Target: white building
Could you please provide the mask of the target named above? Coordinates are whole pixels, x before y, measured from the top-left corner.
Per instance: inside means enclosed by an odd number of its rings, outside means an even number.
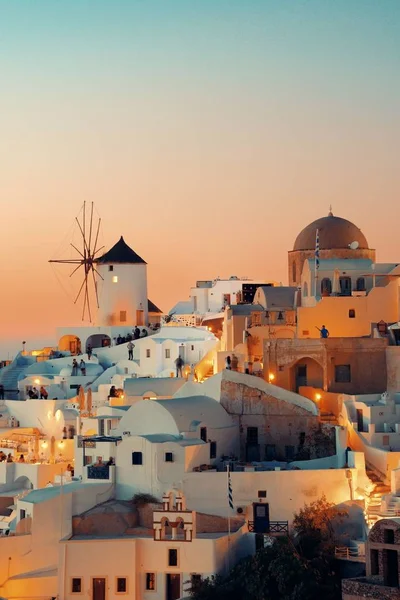
[[[233,276],[228,279],[221,279],[197,281],[195,286],[190,289],[190,299],[176,304],[168,313],[172,318],[172,322],[185,325],[200,325],[205,317],[210,318],[222,318],[225,307],[235,305],[243,302],[248,303],[252,303],[257,287],[264,285],[276,285],[276,283],[267,283],[266,281],[256,282],[250,279]]]

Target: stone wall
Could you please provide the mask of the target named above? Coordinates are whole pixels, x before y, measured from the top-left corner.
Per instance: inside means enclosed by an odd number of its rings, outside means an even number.
[[[387,587],[379,584],[379,582],[374,583],[372,578],[359,578],[355,579],[342,580],[342,600],[363,600],[367,599],[380,600],[400,600],[400,589],[391,587]]]
[[[318,457],[335,455],[334,429],[324,430],[322,437],[318,416],[312,414],[307,410],[288,401],[281,400],[254,387],[223,379],[221,383],[221,404],[239,425],[240,435],[240,459],[244,461],[248,459],[259,460],[266,460],[266,445],[275,446],[277,459],[285,460],[287,446],[293,447],[293,458],[305,450],[310,449],[310,458],[316,458],[313,438],[323,440],[327,444],[325,450],[319,448]],[[258,447],[259,459],[250,456],[247,441],[248,427],[257,428],[258,434]]]

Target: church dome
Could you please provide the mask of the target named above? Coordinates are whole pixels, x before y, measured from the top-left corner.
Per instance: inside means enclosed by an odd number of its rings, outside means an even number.
[[[319,246],[321,250],[338,249],[348,249],[350,244],[354,242],[358,242],[358,249],[369,249],[368,243],[364,235],[358,227],[349,221],[340,217],[334,216],[330,211],[328,216],[315,220],[302,230],[297,237],[294,244],[293,251],[310,250],[314,250],[316,243],[316,231],[319,230]]]

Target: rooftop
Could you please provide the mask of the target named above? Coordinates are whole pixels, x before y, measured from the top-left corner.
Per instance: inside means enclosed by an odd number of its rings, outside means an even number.
[[[120,240],[107,252],[97,259],[96,258],[96,262],[101,264],[104,263],[137,264],[147,264],[136,252],[127,245],[122,236],[121,236]]]

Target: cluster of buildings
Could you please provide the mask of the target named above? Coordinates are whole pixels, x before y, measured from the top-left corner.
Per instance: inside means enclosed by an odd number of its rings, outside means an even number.
[[[147,297],[147,263],[121,239],[96,264],[102,278],[100,306],[94,326],[58,329],[55,347],[23,352],[0,370],[5,399],[0,405],[0,448],[10,459],[0,463],[0,555],[0,598],[74,598],[83,595],[94,600],[113,600],[121,596],[129,600],[177,600],[186,598],[203,577],[225,572],[277,536],[289,535],[295,513],[324,494],[329,502],[348,508],[350,516],[347,537],[337,552],[337,559],[351,563],[356,577],[343,580],[343,599],[400,597],[399,569],[400,533],[400,323],[399,286],[400,264],[379,263],[359,227],[330,213],[301,230],[288,257],[288,287],[266,279],[257,281],[236,277],[196,282],[188,299],[164,314]],[[27,399],[33,387],[46,389],[47,399]],[[85,370],[73,370],[73,360],[83,361]],[[135,328],[140,327],[141,336],[129,341]],[[330,336],[320,337],[324,325]]]

